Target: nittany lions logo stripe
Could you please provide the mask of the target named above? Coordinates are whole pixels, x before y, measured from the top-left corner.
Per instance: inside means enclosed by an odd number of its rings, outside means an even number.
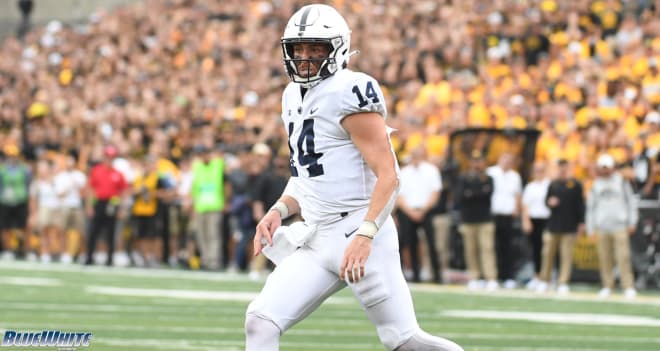
[[[310,7],[308,7],[303,13],[301,17],[301,21],[298,26],[299,26],[300,29],[299,36],[301,36],[305,30],[306,29],[308,16],[312,8]]]

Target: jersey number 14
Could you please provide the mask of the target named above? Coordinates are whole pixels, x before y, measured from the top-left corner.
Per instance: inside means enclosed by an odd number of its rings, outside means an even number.
[[[324,174],[323,166],[318,161],[324,154],[315,152],[314,137],[314,119],[308,119],[303,121],[303,127],[297,141],[297,147],[298,163],[302,166],[306,166],[310,177],[316,177]],[[295,166],[293,156],[295,152],[291,143],[291,138],[289,138],[288,143],[290,154],[290,163],[292,176],[298,176],[298,171]],[[288,126],[289,137],[292,136],[294,126],[293,122],[290,122]],[[303,150],[303,144],[305,144],[305,150]]]
[[[368,103],[367,98],[372,100],[370,101],[375,104],[379,102],[378,94],[376,92],[371,81],[369,81],[366,86],[365,93],[367,100],[363,95],[357,85],[353,86],[352,91],[357,97],[358,101],[358,107],[365,107]]]

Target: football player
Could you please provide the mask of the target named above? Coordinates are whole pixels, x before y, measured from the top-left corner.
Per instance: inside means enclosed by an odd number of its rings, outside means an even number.
[[[390,215],[399,187],[398,167],[385,122],[387,114],[384,97],[376,80],[368,75],[347,70],[350,55],[350,30],[344,19],[333,7],[315,4],[303,7],[290,18],[281,41],[286,69],[292,81],[285,89],[282,100],[282,119],[287,130],[292,176],[279,201],[266,213],[257,226],[254,241],[254,254],[260,254],[264,244],[272,245],[274,232],[285,218],[300,212],[311,234],[304,245],[282,260],[270,276],[258,297],[249,305],[246,315],[246,351],[279,350],[279,336],[312,312],[327,298],[346,286],[350,288],[376,329],[381,342],[388,350],[411,351],[437,350],[462,351],[461,347],[451,341],[427,334],[418,327],[410,292],[402,274],[398,249],[397,231]]]

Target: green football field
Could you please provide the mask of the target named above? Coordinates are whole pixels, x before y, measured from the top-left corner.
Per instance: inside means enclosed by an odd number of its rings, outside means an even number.
[[[250,282],[245,276],[223,273],[208,273],[177,270],[152,270],[52,265],[18,262],[0,262],[0,330],[28,331],[55,330],[93,333],[90,350],[243,350],[244,310],[264,282]],[[597,300],[595,287],[578,289],[568,297],[560,298],[552,294],[540,295],[523,291],[499,291],[493,294],[466,292],[462,286],[446,286],[417,285],[412,287],[418,318],[423,328],[431,333],[447,337],[461,344],[467,350],[529,350],[550,351],[579,350],[583,351],[660,350],[660,294],[643,292],[635,301],[627,301],[616,295],[604,301]],[[281,350],[382,350],[374,330],[349,292],[345,290],[333,297],[307,319],[294,327],[281,338]]]

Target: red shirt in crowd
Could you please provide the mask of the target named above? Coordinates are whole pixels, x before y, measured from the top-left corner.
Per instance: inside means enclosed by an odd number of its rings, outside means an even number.
[[[97,200],[108,200],[113,197],[118,196],[127,188],[127,184],[122,174],[114,168],[103,163],[100,163],[92,168],[89,179],[90,185],[93,190]]]

